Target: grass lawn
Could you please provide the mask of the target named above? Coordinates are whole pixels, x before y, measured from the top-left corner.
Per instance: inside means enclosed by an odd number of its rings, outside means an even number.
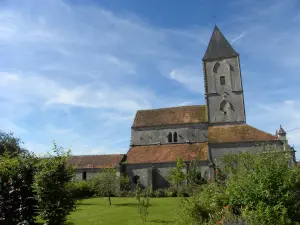
[[[147,218],[147,222],[143,223],[139,214],[136,208],[136,198],[111,198],[112,202],[111,206],[108,205],[108,198],[92,198],[83,200],[77,207],[76,211],[73,212],[68,218],[68,224],[81,225],[136,225],[145,224],[149,225],[170,224],[174,224],[174,217],[176,214],[177,208],[180,203],[180,198],[151,198],[150,201],[149,214]]]

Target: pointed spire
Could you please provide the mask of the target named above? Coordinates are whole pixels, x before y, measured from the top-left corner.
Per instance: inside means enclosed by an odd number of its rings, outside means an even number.
[[[286,135],[286,133],[284,129],[283,129],[281,125],[280,126],[278,134],[285,135]]]
[[[225,58],[234,57],[239,55],[232,47],[224,36],[216,25],[215,24],[214,30],[212,35],[208,46],[205,54],[203,58],[203,62],[205,60],[212,59]]]

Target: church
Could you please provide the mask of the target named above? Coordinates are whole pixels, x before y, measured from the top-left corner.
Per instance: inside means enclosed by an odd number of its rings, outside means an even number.
[[[185,164],[184,173],[188,172],[191,160],[197,160],[202,176],[207,179],[214,178],[215,169],[223,155],[229,153],[236,153],[246,150],[260,149],[267,144],[283,148],[287,142],[286,133],[282,127],[274,135],[256,128],[246,123],[245,105],[239,54],[231,46],[216,25],[203,58],[203,70],[206,105],[195,105],[166,108],[143,110],[137,110],[131,129],[131,137],[129,150],[126,154],[71,156],[70,163],[76,165],[76,180],[87,180],[94,174],[105,168],[117,168],[117,175],[124,174],[132,178],[134,184],[138,178],[144,187],[163,188],[169,186],[168,177],[171,169],[175,167],[178,157],[182,157]],[[292,155],[292,161],[295,162],[295,150],[289,147]]]

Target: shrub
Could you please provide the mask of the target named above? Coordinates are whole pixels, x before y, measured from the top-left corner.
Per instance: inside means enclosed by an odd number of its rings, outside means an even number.
[[[190,196],[195,195],[197,194],[200,186],[207,183],[205,179],[202,176],[200,168],[198,165],[198,161],[196,160],[192,160],[187,174],[187,182],[188,184],[186,188],[186,191]]]
[[[167,190],[167,196],[170,197],[177,197],[178,192],[176,188],[172,186],[170,186]]]
[[[150,202],[149,195],[151,188],[150,189],[142,190],[139,179],[137,182],[136,189],[136,198],[138,203],[137,206],[137,210],[140,215],[143,222],[146,222],[146,219],[149,213],[148,209],[150,206]]]
[[[92,179],[92,186],[97,196],[102,197],[108,197],[109,203],[110,206],[111,204],[111,197],[116,196],[118,192],[118,188],[116,176],[116,171],[113,169],[107,169],[95,175]]]
[[[69,187],[72,194],[76,199],[81,199],[91,197],[95,195],[95,191],[93,190],[92,185],[90,181],[75,181],[71,183]]]
[[[131,189],[131,181],[128,176],[125,176],[121,174],[119,178],[120,186],[120,190],[125,191],[130,191]]]
[[[40,217],[44,220],[50,225],[57,225],[62,224],[66,221],[66,217],[71,211],[75,210],[75,205],[76,201],[75,197],[71,194],[70,187],[71,183],[74,176],[74,168],[67,164],[67,158],[69,154],[64,152],[56,146],[54,142],[54,152],[57,154],[54,156],[50,156],[50,155],[46,158],[40,160],[38,167],[39,171],[35,176],[35,189],[37,193],[37,197],[39,205]]]
[[[207,184],[202,186],[200,191],[198,195],[188,198],[184,198],[180,207],[178,220],[178,224],[203,224],[211,220],[218,221],[223,213],[222,209],[223,209],[224,202],[226,199],[226,195],[224,191],[222,186],[214,182],[214,183]],[[189,223],[185,223],[185,221],[189,221]]]
[[[277,149],[270,149],[270,151],[254,155],[247,152],[236,155],[229,155],[224,158],[224,168],[225,172],[228,176],[226,183],[226,191],[229,197],[229,201],[233,208],[240,207],[244,210],[241,211],[249,218],[256,214],[261,216],[261,224],[267,224],[272,221],[283,221],[282,224],[291,224],[291,219],[297,217],[300,211],[300,196],[296,194],[298,188],[300,184],[300,169],[293,165],[289,167],[290,157],[290,153],[273,151]],[[233,166],[229,165],[233,162],[237,163]]]
[[[152,196],[155,197],[168,197],[168,189],[156,189],[158,190],[154,190]]]
[[[36,159],[33,155],[26,153],[14,157],[5,152],[2,158],[0,155],[0,221],[2,220],[6,224],[27,224],[25,223],[33,224],[35,220],[35,216],[37,215],[37,203],[35,199],[35,194],[32,187],[33,185],[33,178],[36,171]]]
[[[176,164],[176,168],[172,170],[171,171],[171,184],[178,189],[180,185],[181,186],[184,185],[183,182],[186,178],[186,177],[183,171],[182,171],[185,166],[183,161],[182,157],[178,157]]]
[[[294,165],[290,165],[291,156],[289,152],[279,152],[274,150],[267,152],[266,151],[255,154],[247,152],[233,155],[228,155],[223,158],[222,163],[223,173],[217,174],[216,181],[202,186],[201,190],[197,195],[185,200],[180,206],[178,224],[184,224],[188,221],[192,224],[211,224],[222,221],[242,220],[248,224],[253,225],[260,224],[264,225],[275,224],[283,225],[296,224],[296,219],[300,211],[300,196],[296,194],[300,184],[300,170]],[[223,224],[229,224],[232,222],[226,223]]]

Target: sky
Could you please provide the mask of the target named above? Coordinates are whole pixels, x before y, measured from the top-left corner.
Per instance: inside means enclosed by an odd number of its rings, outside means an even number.
[[[207,1],[197,0],[179,1],[143,0],[49,0],[45,1],[33,0],[1,0],[0,8],[0,130],[7,132],[11,131],[24,142],[23,146],[37,154],[44,154],[52,149],[53,141],[66,148],[70,147],[73,155],[125,153],[129,150],[130,130],[136,110],[176,106],[205,104],[202,65],[202,59],[216,23],[233,47],[240,55],[245,101],[247,124],[274,134],[281,124],[286,131],[289,143],[297,149],[296,158],[300,160],[300,129],[294,129],[300,127],[300,97],[298,93],[300,82],[300,0],[213,0]]]

